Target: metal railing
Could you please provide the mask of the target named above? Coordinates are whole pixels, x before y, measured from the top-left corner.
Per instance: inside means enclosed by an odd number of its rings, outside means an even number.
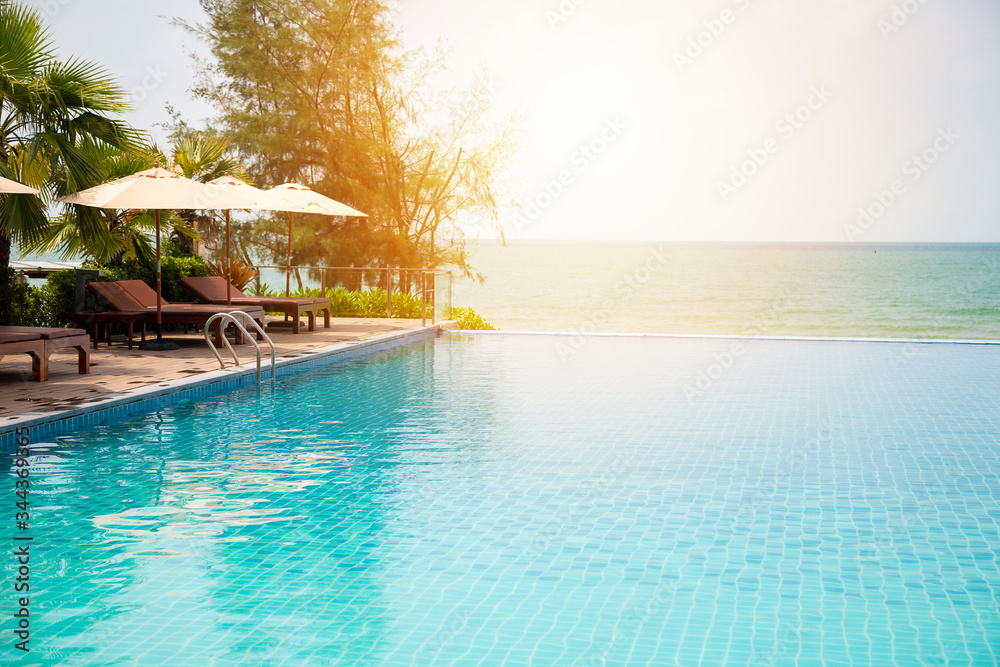
[[[245,317],[268,343],[271,351],[271,370],[270,379],[274,383],[276,368],[276,360],[275,347],[272,340],[258,323],[247,313],[243,311],[234,311],[227,313],[221,312],[214,315],[207,320],[204,327],[204,333],[206,342],[215,355],[220,364],[221,369],[226,369],[225,363],[209,336],[210,326],[215,320],[221,320],[219,324],[220,329],[219,334],[223,342],[233,356],[235,367],[241,365],[238,355],[226,337],[224,331],[226,321],[231,322],[254,346],[256,353],[256,382],[260,385],[261,365],[261,354],[260,347],[245,327],[234,316],[240,316]]]
[[[343,267],[294,265],[290,267],[280,266],[258,265],[255,269],[255,282],[259,293],[261,286],[261,269],[269,269],[287,271],[285,296],[289,296],[291,273],[303,270],[319,273],[320,288],[323,295],[327,295],[328,277],[331,272],[345,272],[351,275],[358,275],[357,279],[348,281],[359,290],[373,287],[386,289],[386,317],[392,318],[392,300],[393,288],[405,287],[396,291],[399,293],[418,293],[421,299],[422,323],[426,325],[428,307],[431,307],[431,322],[436,323],[437,319],[444,319],[451,306],[451,290],[452,276],[451,271],[428,269],[369,267]],[[345,279],[334,275],[334,283],[344,283]]]

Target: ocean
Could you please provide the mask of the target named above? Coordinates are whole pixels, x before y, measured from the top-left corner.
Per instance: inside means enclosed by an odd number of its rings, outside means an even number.
[[[482,283],[454,272],[452,304],[471,307],[500,330],[581,333],[631,333],[1000,340],[1000,244],[792,244],[557,241],[484,241],[472,243],[471,266],[486,278]],[[284,287],[282,271],[264,270],[264,280],[274,288]]]
[[[453,305],[470,306],[500,330],[592,333],[722,334],[782,336],[1000,340],[1000,244],[713,244],[709,243],[516,241],[479,241],[474,247],[470,264],[486,277],[483,283],[454,274]]]

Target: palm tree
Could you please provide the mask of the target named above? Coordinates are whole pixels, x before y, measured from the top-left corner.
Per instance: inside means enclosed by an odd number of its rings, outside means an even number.
[[[96,185],[104,179],[104,170],[96,156],[103,145],[131,151],[143,145],[143,134],[108,116],[127,111],[126,94],[111,75],[98,65],[78,59],[62,62],[56,59],[52,42],[38,12],[8,0],[0,0],[0,174],[26,183],[42,190],[42,198],[48,200]],[[34,245],[41,241],[49,224],[41,203],[37,198],[21,195],[0,195],[0,269],[8,267],[12,241],[22,245]],[[105,246],[109,251],[116,243],[99,208],[73,207],[70,212],[80,233],[92,247]]]
[[[44,253],[58,251],[65,257],[83,257],[104,266],[119,266],[126,262],[137,260],[146,265],[155,261],[155,252],[151,241],[155,226],[152,216],[146,210],[128,210],[94,209],[109,233],[97,236],[85,233],[80,224],[81,220],[74,210],[68,209],[50,220],[50,223],[37,239],[23,246],[25,251]],[[113,180],[150,168],[156,163],[165,163],[165,158],[154,148],[144,152],[132,151],[127,152],[105,144],[87,146],[88,155],[101,167],[102,182]],[[164,212],[164,225],[169,228],[179,219],[170,212]]]
[[[174,138],[172,169],[185,176],[202,182],[207,182],[228,174],[240,178],[245,178],[246,169],[243,163],[227,154],[229,150],[229,143],[226,139],[209,134],[193,133]],[[178,214],[190,230],[211,235],[218,233],[216,219],[210,215],[197,215],[195,211],[181,210]],[[188,233],[184,227],[175,227],[174,240],[187,247],[189,252],[194,251],[191,241],[197,237]]]

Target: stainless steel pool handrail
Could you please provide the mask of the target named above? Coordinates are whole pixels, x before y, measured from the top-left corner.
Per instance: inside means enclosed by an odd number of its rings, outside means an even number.
[[[276,361],[275,347],[272,340],[258,323],[247,313],[243,311],[233,311],[229,313],[220,312],[214,315],[207,320],[204,327],[204,335],[207,343],[219,362],[222,369],[226,368],[225,363],[209,336],[210,325],[216,320],[230,321],[254,346],[256,354],[256,382],[260,384],[261,364],[261,354],[260,347],[244,326],[234,316],[238,315],[243,316],[270,345],[271,363],[271,381],[275,381]],[[238,355],[224,334],[220,329],[220,336],[233,357],[235,366],[241,365]],[[221,321],[220,328],[225,326]]]

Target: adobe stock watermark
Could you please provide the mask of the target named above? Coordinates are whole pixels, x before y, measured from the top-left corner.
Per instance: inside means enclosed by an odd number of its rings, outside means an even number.
[[[37,9],[49,19],[53,19],[64,7],[70,4],[74,0],[45,0],[37,4]]]
[[[951,128],[938,128],[936,137],[930,145],[922,151],[910,157],[902,167],[902,178],[895,179],[884,189],[876,190],[873,194],[873,199],[868,205],[858,208],[856,221],[843,225],[845,236],[849,242],[854,242],[872,228],[907,192],[907,182],[916,183],[949,151],[961,137]]]
[[[786,623],[782,626],[774,643],[768,650],[755,652],[748,663],[749,667],[774,667],[780,664],[785,664],[787,658],[798,652],[801,640],[801,626]]]
[[[440,115],[442,120],[436,121],[444,125],[459,127],[464,126],[468,120],[485,111],[486,107],[495,97],[496,93],[502,86],[501,82],[495,79],[490,71],[484,68],[473,77],[469,88],[456,88],[447,95],[423,112],[424,116]]]
[[[140,103],[146,100],[150,93],[156,90],[170,74],[163,70],[161,64],[157,64],[154,66],[147,66],[144,71],[141,79],[139,85],[131,88],[129,92],[133,102]]]
[[[858,544],[858,560],[860,568],[880,571],[886,568],[887,562],[899,557],[900,549],[907,550],[913,530],[923,534],[926,529],[925,518],[939,515],[941,505],[949,503],[949,499],[961,498],[963,491],[960,483],[964,476],[962,467],[957,462],[947,465],[936,483],[914,488],[907,494],[900,497],[900,509],[888,509],[878,516],[872,516],[872,520],[880,524],[881,530],[870,534],[870,542]]]
[[[712,47],[725,32],[728,27],[735,23],[738,17],[738,13],[729,7],[721,11],[718,16],[702,22],[703,29],[689,37],[683,50],[673,52],[673,58],[679,72],[683,74],[685,68],[691,65]],[[754,0],[733,0],[733,4],[741,11],[748,9],[752,4]]]
[[[743,341],[734,341],[724,350],[715,354],[712,361],[704,368],[699,371],[695,379],[686,385],[683,393],[689,401],[696,399],[712,388],[736,363],[747,352]],[[787,289],[782,289],[768,305],[765,310],[752,320],[742,334],[748,336],[765,335],[773,326],[781,321],[789,309],[791,300]]]
[[[842,435],[843,430],[838,419],[828,416],[822,416],[819,420],[814,433],[803,445],[795,448],[784,467],[775,470],[771,480],[763,480],[752,486],[750,492],[742,496],[736,513],[721,516],[717,523],[720,528],[729,528],[749,525],[763,506],[776,500],[786,497],[796,485],[801,483],[803,473],[812,465],[818,465],[818,459],[832,451],[836,439]]]
[[[933,667],[958,664],[974,664],[975,657],[970,651],[970,644],[977,644],[987,650],[995,633],[994,629],[1000,626],[1000,613],[992,609],[980,609],[970,614],[963,614],[959,616],[959,627],[957,637],[943,644],[939,653],[925,658],[924,664]]]
[[[737,341],[732,343],[722,351],[713,355],[713,361],[700,371],[694,381],[685,386],[684,395],[689,401],[701,396],[707,391],[733,367],[737,360],[747,351],[742,342]]]
[[[455,637],[459,635],[465,628],[471,616],[471,612],[463,611],[451,617],[441,626],[441,630],[422,644],[416,655],[420,660],[420,664],[430,664],[436,661],[441,651],[454,641]]]
[[[519,232],[536,220],[560,197],[575,184],[578,177],[589,169],[591,165],[603,156],[628,128],[628,124],[616,117],[606,121],[604,126],[598,134],[578,147],[570,159],[570,167],[560,171],[555,178],[542,183],[542,191],[530,199],[513,217],[514,228]]]
[[[966,279],[964,283],[946,295],[945,301],[957,301],[966,295],[973,294],[988,288],[995,288],[1000,282],[1000,257],[992,256],[978,263],[975,274]],[[927,342],[907,342],[893,345],[887,360],[890,370],[899,371],[919,359],[926,357],[932,344]],[[940,330],[954,324],[945,313],[936,313],[925,325],[928,330]]]
[[[555,515],[537,532],[529,545],[525,548],[520,557],[521,561],[529,564],[537,561],[554,542],[564,535],[578,529],[584,522],[588,513],[586,510],[594,505],[622,475],[626,474],[636,458],[636,452],[619,450],[613,462],[602,470],[600,477],[584,479],[577,487],[574,493],[575,498],[570,511],[560,515]]]
[[[672,605],[676,596],[677,584],[673,579],[659,584],[653,595],[644,605],[632,608],[624,612],[618,623],[614,627],[614,631],[607,644],[594,646],[590,654],[575,664],[584,667],[602,667],[609,664],[617,664],[629,654],[631,648],[646,622],[650,617]]]
[[[880,19],[877,26],[884,40],[888,41],[892,35],[902,29],[914,15],[918,13],[921,8],[927,4],[928,0],[904,0],[903,2],[894,4],[893,5],[887,19]]]
[[[988,287],[992,287],[996,286],[1000,277],[1000,260],[997,256],[993,255],[979,262],[975,275],[966,280],[963,289],[964,293],[972,293],[980,291]]]
[[[555,9],[548,9],[545,13],[545,17],[551,29],[554,30],[558,29],[560,25],[568,21],[587,0],[561,0]]]
[[[604,300],[598,309],[589,313],[586,321],[573,329],[567,341],[557,343],[556,350],[562,361],[577,353],[585,346],[588,335],[601,332],[612,314],[624,306],[631,298],[648,284],[655,273],[667,266],[671,258],[670,253],[663,248],[652,248],[644,262],[622,276],[622,280],[615,284],[613,291],[615,295]]]
[[[926,355],[927,343],[903,343],[893,349],[887,360],[888,365],[892,371],[897,371],[919,358]],[[939,317],[938,321],[941,321]]]
[[[724,204],[742,188],[781,150],[782,143],[790,140],[813,119],[814,115],[827,104],[834,95],[823,85],[811,87],[809,96],[804,103],[785,115],[775,123],[774,129],[777,134],[768,138],[759,146],[747,150],[745,159],[733,167],[728,178],[717,183],[717,189]]]

